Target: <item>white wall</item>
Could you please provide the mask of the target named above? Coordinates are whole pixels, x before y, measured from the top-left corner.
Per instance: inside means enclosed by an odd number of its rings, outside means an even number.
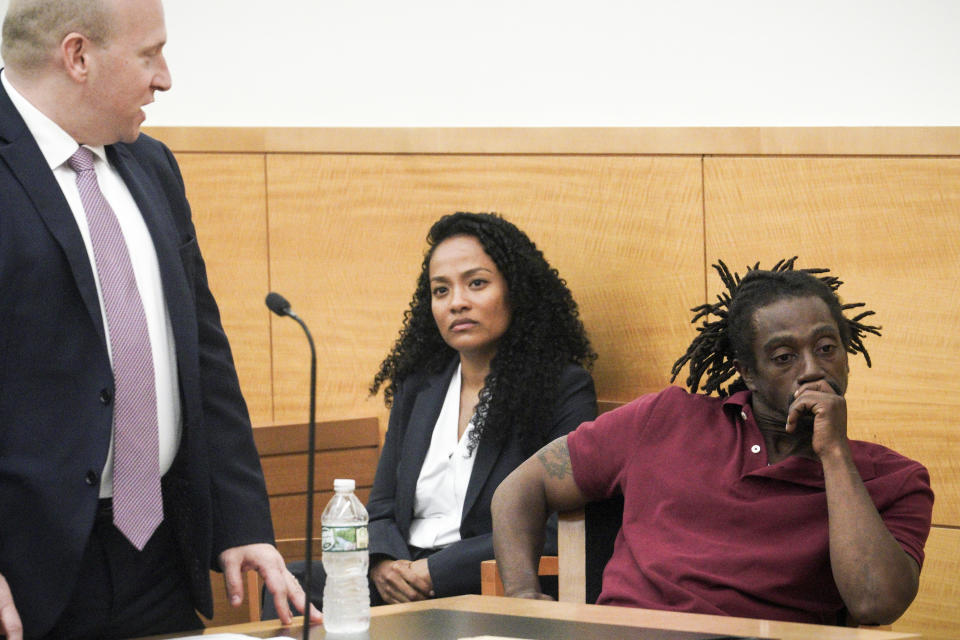
[[[276,126],[699,126],[960,125],[960,3],[955,0],[808,0],[789,2],[768,0],[296,0],[165,0],[173,89],[149,108],[147,125]]]

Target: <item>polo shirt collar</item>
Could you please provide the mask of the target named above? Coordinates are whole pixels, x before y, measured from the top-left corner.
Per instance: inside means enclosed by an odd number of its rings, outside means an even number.
[[[723,401],[723,410],[731,421],[731,426],[739,430],[740,434],[741,480],[749,477],[768,478],[799,485],[825,489],[822,464],[818,461],[799,456],[790,456],[775,464],[768,465],[765,442],[754,417],[750,401],[751,391],[741,391],[730,396]],[[873,461],[867,457],[858,454],[858,447],[852,447],[854,462],[863,481],[867,481],[876,477],[876,471]],[[756,454],[752,449],[757,446],[761,448]]]

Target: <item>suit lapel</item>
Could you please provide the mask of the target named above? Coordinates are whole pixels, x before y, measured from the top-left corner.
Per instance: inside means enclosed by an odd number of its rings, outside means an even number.
[[[409,422],[404,440],[396,493],[398,502],[396,511],[398,519],[405,518],[401,526],[404,530],[408,528],[413,509],[416,486],[446,394],[453,374],[459,361],[455,359],[443,371],[429,378],[426,382],[423,390],[417,393],[410,415]]]
[[[177,240],[173,223],[164,221],[169,218],[168,210],[161,206],[165,199],[124,145],[111,145],[105,148],[111,164],[119,173],[135,201],[148,228],[156,248],[164,281],[168,279],[169,274],[163,270],[170,269],[166,258],[177,251]]]
[[[488,439],[481,439],[477,449],[476,456],[464,499],[461,523],[465,519],[476,502],[500,455],[504,444],[491,444]]]
[[[193,314],[186,311],[193,309],[193,302],[187,294],[190,290],[179,252],[179,240],[176,227],[170,215],[169,207],[165,205],[166,199],[125,145],[116,144],[106,147],[108,158],[125,183],[138,207],[151,236],[156,252],[167,309],[171,310],[170,317],[178,353],[183,345],[196,343],[195,336],[186,334],[192,325],[178,320]]]
[[[58,183],[35,141],[1,85],[0,88],[0,157],[24,189],[54,240],[59,244],[65,255],[87,310],[106,348],[106,341],[101,312],[92,266],[75,219]]]

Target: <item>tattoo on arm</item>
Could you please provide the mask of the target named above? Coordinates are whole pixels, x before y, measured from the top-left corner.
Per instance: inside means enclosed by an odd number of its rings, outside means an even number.
[[[566,442],[566,438],[562,438],[552,442],[541,449],[536,455],[549,476],[559,479],[564,479],[568,474],[572,474],[572,470],[569,452]]]

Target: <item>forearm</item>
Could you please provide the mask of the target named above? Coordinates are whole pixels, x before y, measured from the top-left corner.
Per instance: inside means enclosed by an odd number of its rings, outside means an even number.
[[[506,596],[527,597],[536,597],[541,593],[537,570],[539,557],[544,541],[544,526],[548,513],[544,492],[540,490],[528,490],[524,483],[524,465],[521,466],[505,479],[495,493],[491,506],[493,522],[493,546]]]
[[[832,572],[840,594],[848,610],[855,620],[863,624],[888,624],[899,618],[913,600],[918,590],[919,569],[914,559],[907,554],[886,527],[867,491],[853,461],[848,447],[842,447],[827,455],[821,455],[826,487],[829,524],[829,547]]]

